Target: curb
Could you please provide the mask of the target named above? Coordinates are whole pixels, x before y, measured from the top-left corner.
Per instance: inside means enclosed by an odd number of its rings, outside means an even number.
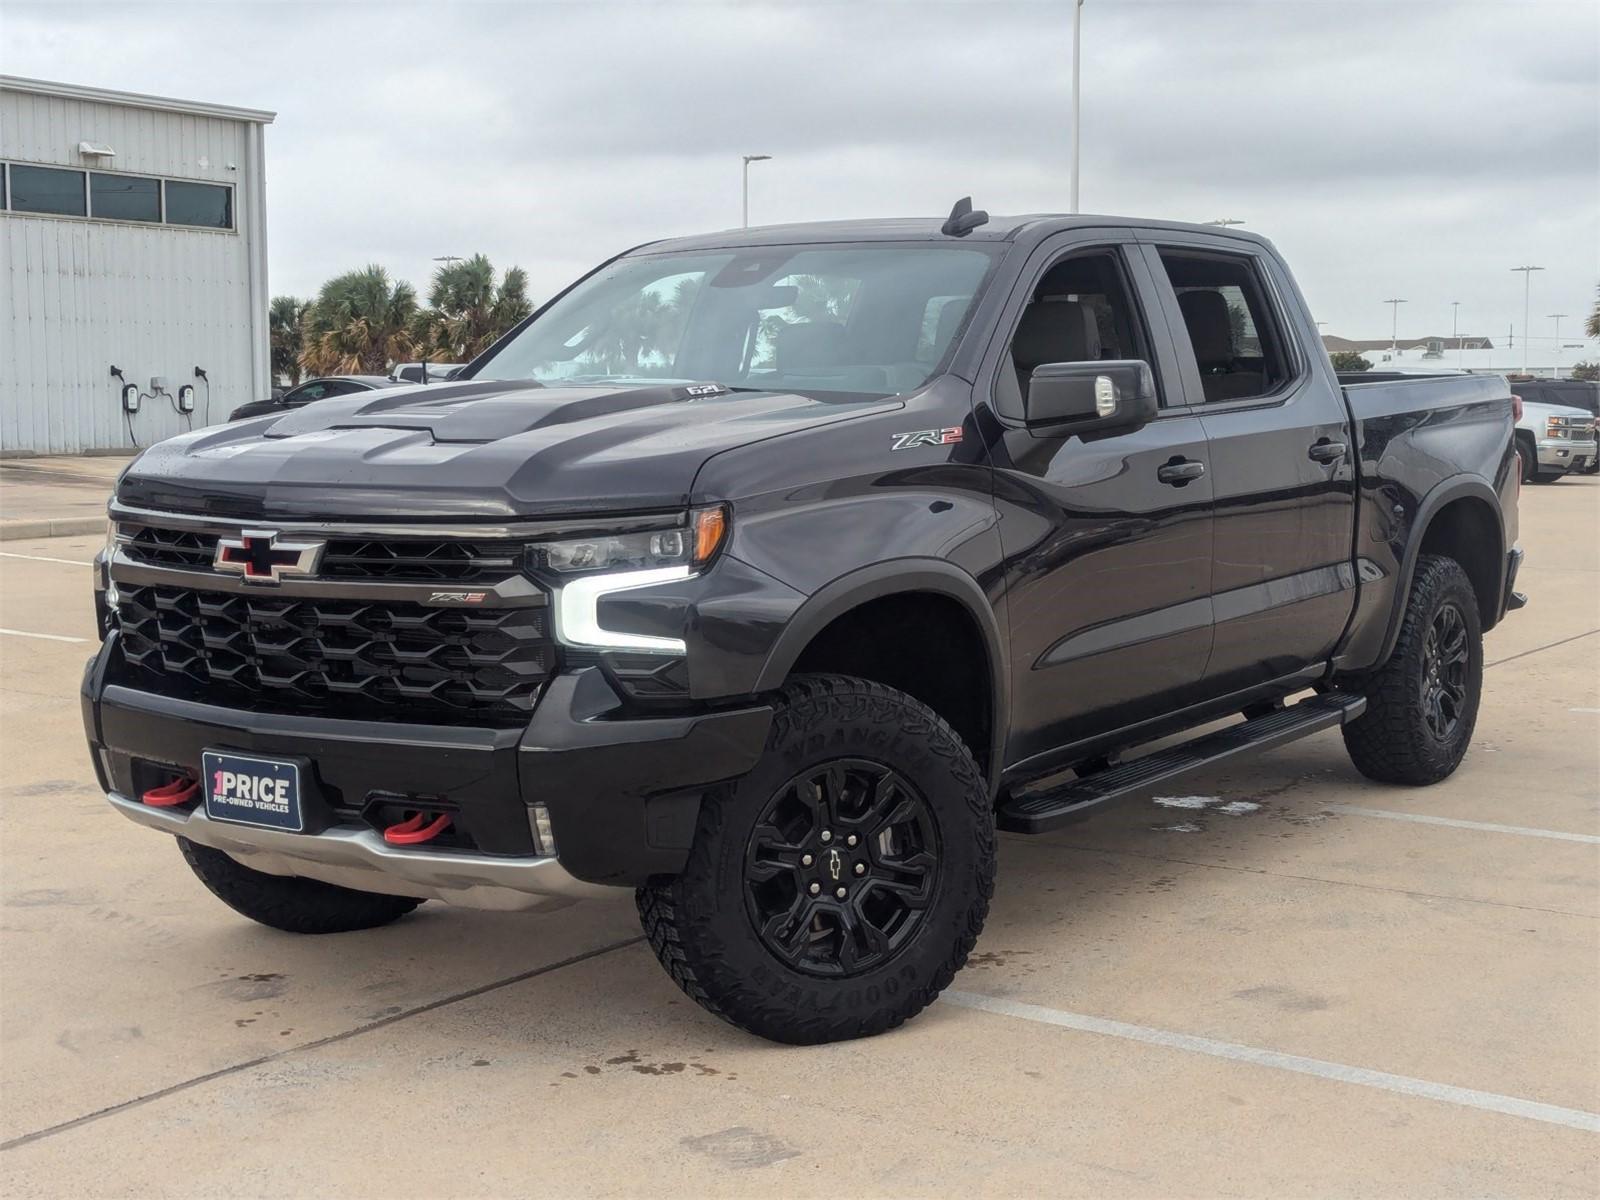
[[[102,516],[89,517],[46,519],[20,519],[0,521],[0,541],[8,541],[73,536],[103,532],[106,526],[106,518]]]

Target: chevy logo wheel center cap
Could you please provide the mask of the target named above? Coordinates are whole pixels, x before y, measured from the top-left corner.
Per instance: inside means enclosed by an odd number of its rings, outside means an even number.
[[[216,571],[241,575],[248,583],[275,584],[287,577],[307,577],[315,574],[326,543],[319,541],[280,541],[278,532],[271,530],[243,530],[238,537],[219,537],[214,562]]]

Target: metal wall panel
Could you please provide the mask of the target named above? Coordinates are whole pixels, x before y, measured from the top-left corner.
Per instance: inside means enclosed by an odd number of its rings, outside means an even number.
[[[29,92],[24,81],[6,80],[0,90],[0,160],[145,174],[231,185],[236,229],[225,231],[0,212],[0,453],[64,453],[143,446],[190,428],[225,419],[232,407],[266,393],[266,353],[262,141],[251,120],[156,108],[150,98],[129,97],[129,102]],[[172,398],[148,397],[137,415],[124,416],[112,363],[148,394],[151,377],[166,376]],[[183,384],[195,384],[197,408],[191,419],[175,412],[176,391]],[[82,141],[106,143],[117,151],[111,160],[86,159],[77,152]],[[194,377],[196,365],[207,369],[210,386]]]

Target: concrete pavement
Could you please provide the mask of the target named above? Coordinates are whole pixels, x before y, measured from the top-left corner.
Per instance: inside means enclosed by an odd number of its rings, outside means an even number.
[[[116,477],[129,460],[126,455],[0,459],[0,541],[20,540],[101,532],[105,526],[105,505]]]
[[[7,1196],[297,1194],[356,1196],[653,1195],[1419,1195],[1595,1196],[1600,1183],[1600,701],[1600,479],[1526,489],[1521,506],[1529,606],[1489,636],[1485,702],[1474,747],[1455,778],[1427,791],[1379,787],[1354,773],[1334,732],[1198,776],[1047,838],[1003,837],[1000,890],[978,950],[949,999],[885,1038],[807,1050],[769,1046],[719,1023],[681,996],[640,941],[630,903],[590,903],[539,915],[482,914],[431,904],[387,930],[300,939],[254,926],[225,909],[186,871],[171,840],[122,822],[94,791],[74,690],[94,637],[87,566],[98,536],[7,543],[1,569],[0,655],[5,832],[0,939],[0,1188]]]

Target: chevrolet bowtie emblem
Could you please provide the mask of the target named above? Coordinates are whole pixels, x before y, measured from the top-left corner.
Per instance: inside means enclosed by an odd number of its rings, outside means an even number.
[[[829,852],[828,868],[832,879],[836,882],[841,878],[842,868],[842,858],[838,851],[835,849]]]
[[[217,571],[243,576],[250,583],[275,584],[287,577],[303,577],[315,574],[326,545],[320,541],[281,540],[277,531],[245,529],[239,537],[220,537],[215,551],[214,566]]]

